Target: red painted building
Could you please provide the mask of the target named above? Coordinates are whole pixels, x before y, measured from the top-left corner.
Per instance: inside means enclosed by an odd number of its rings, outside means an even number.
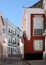
[[[24,8],[24,10],[22,18],[22,23],[21,21],[22,25],[22,29],[23,33],[22,41],[24,44],[24,59],[31,60],[43,59],[43,51],[45,51],[45,36],[44,38],[43,33],[45,29],[45,14],[44,9],[38,8]]]

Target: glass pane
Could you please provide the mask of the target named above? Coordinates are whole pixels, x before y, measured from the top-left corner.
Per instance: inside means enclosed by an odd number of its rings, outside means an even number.
[[[43,33],[43,28],[44,30],[43,26],[44,28],[43,23],[43,17],[36,15],[33,19],[33,35],[42,35]]]
[[[43,40],[34,40],[34,50],[37,51],[42,51],[43,49]]]
[[[43,31],[42,29],[34,29],[34,35],[42,35]]]

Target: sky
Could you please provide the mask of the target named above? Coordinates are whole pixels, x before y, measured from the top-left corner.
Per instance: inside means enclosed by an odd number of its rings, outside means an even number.
[[[3,18],[8,18],[10,22],[14,23],[13,24],[21,29],[21,21],[24,8],[22,7],[29,7],[33,5],[34,4],[40,0],[0,0],[0,10],[2,13]]]

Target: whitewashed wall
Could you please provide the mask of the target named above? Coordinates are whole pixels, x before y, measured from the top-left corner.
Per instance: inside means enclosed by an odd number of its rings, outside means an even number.
[[[26,34],[29,41],[31,37],[30,32],[31,34],[31,24],[30,26],[31,22],[31,19],[30,14],[44,14],[44,10],[39,8],[27,8],[26,10],[25,8],[26,14]]]
[[[43,6],[45,10],[46,8],[46,0],[43,0]]]

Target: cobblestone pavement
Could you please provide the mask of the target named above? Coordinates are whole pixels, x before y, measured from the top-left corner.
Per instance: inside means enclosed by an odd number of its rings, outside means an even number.
[[[27,61],[32,65],[46,65],[46,61],[42,60],[37,60],[33,61]]]
[[[17,57],[10,57],[12,58],[7,58],[6,60],[1,62],[0,65],[32,65],[30,64],[24,60],[23,61],[21,57],[15,58]]]
[[[25,61],[20,60],[16,60],[14,61],[6,61],[1,63],[0,65],[32,65],[30,64],[29,64]]]
[[[13,57],[12,58],[8,58],[0,64],[1,65],[46,65],[46,60],[45,62],[42,60],[40,60],[38,61],[39,60],[35,61],[37,60],[33,61],[29,61],[23,60],[19,57],[20,58]]]

